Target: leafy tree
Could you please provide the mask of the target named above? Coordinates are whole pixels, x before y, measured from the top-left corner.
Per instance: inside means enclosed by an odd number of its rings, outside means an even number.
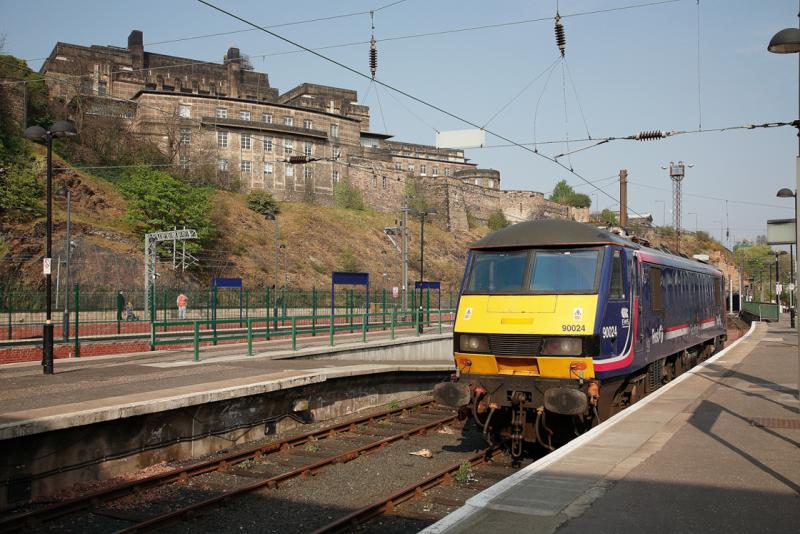
[[[585,194],[575,192],[573,188],[565,180],[561,180],[555,186],[549,200],[574,207],[583,208],[587,208],[591,206],[591,198]]]
[[[416,209],[420,212],[423,212],[432,206],[429,200],[423,183],[419,178],[410,175],[406,177],[405,184],[405,192],[407,205],[412,208]]]
[[[334,184],[333,192],[335,205],[338,207],[357,210],[364,210],[365,206],[361,192],[356,188],[351,185],[349,177],[345,177],[340,181]]]
[[[506,218],[502,210],[498,209],[491,213],[488,219],[488,226],[491,230],[495,231],[504,228],[509,225],[509,221]]]
[[[612,211],[608,209],[604,209],[601,213],[601,221],[605,224],[613,226],[618,224],[616,214]]]
[[[0,218],[12,217],[18,220],[29,218],[41,211],[39,201],[44,195],[43,187],[32,172],[23,170],[15,165],[7,168],[0,168]]]
[[[272,194],[266,191],[252,191],[247,195],[248,208],[263,215],[271,214],[276,215],[280,213],[280,210],[277,202],[272,195]]]
[[[211,189],[191,187],[178,180],[166,173],[143,167],[139,167],[127,173],[120,185],[123,195],[128,199],[128,210],[126,217],[137,233],[142,236],[147,233],[185,227],[195,229],[198,235],[198,241],[187,241],[187,250],[196,251],[213,237],[215,230],[210,218],[212,206],[209,200]]]

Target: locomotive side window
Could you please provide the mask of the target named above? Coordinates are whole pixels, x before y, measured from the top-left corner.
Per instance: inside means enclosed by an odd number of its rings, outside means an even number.
[[[609,298],[616,299],[624,298],[623,276],[622,269],[622,262],[621,253],[619,250],[615,250],[613,254],[610,286],[609,293]]]
[[[528,252],[481,252],[476,254],[473,262],[468,290],[479,292],[497,292],[519,290],[523,287],[524,275],[528,257]]]
[[[651,310],[655,312],[664,312],[663,298],[663,294],[661,282],[661,270],[655,267],[651,267],[648,269],[649,273],[650,297]]]
[[[719,279],[713,279],[714,281],[713,285],[714,289],[714,301],[717,306],[721,306],[721,291],[720,286],[721,280]]]
[[[589,292],[594,290],[598,263],[598,250],[575,250],[571,251],[536,251],[530,285],[530,289],[534,291],[551,292],[555,291],[564,292]]]

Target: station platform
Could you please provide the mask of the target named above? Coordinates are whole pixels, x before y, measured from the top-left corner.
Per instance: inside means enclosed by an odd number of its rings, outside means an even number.
[[[722,533],[741,532],[780,533],[797,532],[800,522],[800,404],[797,398],[798,354],[796,334],[784,316],[779,323],[754,323],[749,333],[707,361],[582,436],[467,501],[464,506],[422,532],[429,534],[486,532],[583,534],[590,533]]]
[[[289,340],[253,343],[253,355],[248,355],[246,343],[201,348],[200,361],[194,361],[192,349],[144,352],[74,359],[56,359],[54,375],[43,375],[40,362],[27,362],[0,366],[0,441],[46,432],[183,408],[324,382],[337,378],[401,372],[446,372],[453,368],[451,356],[452,334],[432,329],[418,337],[412,330],[400,331],[395,339],[389,339],[389,332],[371,332],[369,341],[363,343],[359,334],[344,334],[337,336],[337,344],[330,348],[327,336],[303,338],[297,349],[293,351]]]

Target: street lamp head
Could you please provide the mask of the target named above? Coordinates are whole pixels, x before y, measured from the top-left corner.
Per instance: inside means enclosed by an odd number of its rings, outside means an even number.
[[[774,35],[768,45],[768,51],[772,53],[781,54],[796,53],[800,52],[800,28],[785,28]]]
[[[37,141],[43,141],[46,139],[47,131],[43,127],[36,125],[37,126],[32,126],[26,129],[24,133],[24,137],[30,140]]]
[[[425,213],[430,215],[437,214],[438,212],[436,208],[427,208],[425,211]]]
[[[783,198],[790,198],[795,197],[795,194],[791,189],[787,188],[781,188],[777,193],[776,197]]]
[[[77,131],[75,127],[74,122],[70,120],[62,120],[56,122],[51,126],[50,130],[51,134],[55,137],[68,137],[76,135]]]

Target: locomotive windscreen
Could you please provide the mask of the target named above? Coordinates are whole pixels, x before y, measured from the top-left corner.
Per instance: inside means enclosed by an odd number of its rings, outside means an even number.
[[[600,251],[596,249],[583,250],[554,251],[548,250],[504,251],[479,251],[474,253],[468,284],[466,290],[475,293],[579,293],[594,292]],[[526,278],[526,273],[530,273],[530,279]],[[533,267],[527,268],[529,264]]]
[[[530,284],[530,289],[535,292],[586,292],[594,290],[598,258],[598,250],[581,250],[579,251],[538,251],[535,255],[534,266]]]

